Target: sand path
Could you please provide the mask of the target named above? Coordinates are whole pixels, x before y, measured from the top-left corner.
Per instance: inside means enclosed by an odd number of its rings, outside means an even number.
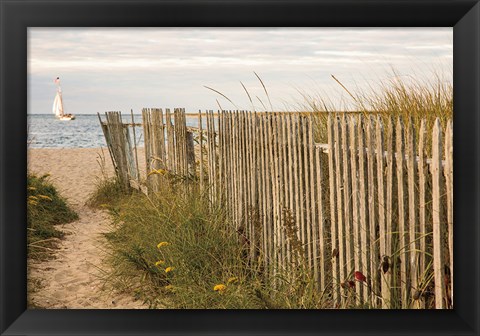
[[[29,282],[34,280],[41,283],[37,290],[29,294],[31,302],[42,308],[81,308],[85,309],[104,308],[134,309],[148,307],[127,293],[118,293],[106,288],[102,277],[108,266],[103,261],[106,255],[103,234],[111,229],[108,214],[102,210],[92,209],[84,205],[86,201],[95,188],[96,178],[102,176],[102,170],[98,162],[99,155],[103,151],[99,148],[89,148],[87,149],[30,149],[28,155],[29,167],[30,171],[39,175],[47,173],[51,174],[50,180],[79,215],[79,220],[69,224],[60,225],[57,227],[67,233],[60,245],[60,249],[54,253],[56,258],[46,261],[29,261]],[[106,172],[111,175],[113,170],[108,153],[108,149],[103,148]]]

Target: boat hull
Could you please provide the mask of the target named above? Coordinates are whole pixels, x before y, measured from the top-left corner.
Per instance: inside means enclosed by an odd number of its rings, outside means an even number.
[[[68,116],[61,116],[57,117],[58,120],[65,121],[74,120],[75,118],[75,116],[74,115],[70,115]]]

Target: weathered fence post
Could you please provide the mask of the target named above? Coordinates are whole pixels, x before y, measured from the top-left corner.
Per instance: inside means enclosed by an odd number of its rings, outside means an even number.
[[[367,199],[368,195],[367,190],[366,158],[365,141],[364,120],[361,114],[358,118],[358,124],[357,131],[359,154],[359,184],[360,216],[361,248],[362,246],[361,261],[361,269],[358,271],[369,273],[370,246],[368,242],[369,234],[367,207]],[[363,300],[366,304],[371,302],[371,298],[366,288],[363,287]]]
[[[419,190],[418,196],[419,200],[419,247],[421,252],[419,256],[419,268],[422,273],[422,279],[424,282],[427,277],[426,270],[426,266],[430,263],[431,259],[427,253],[427,240],[426,211],[427,210],[426,203],[426,195],[427,171],[425,145],[425,141],[426,127],[425,122],[422,118],[419,131],[418,152],[418,160]],[[421,302],[421,289],[417,287],[416,295]],[[425,302],[422,302],[422,306],[425,307]]]
[[[203,137],[203,129],[202,118],[202,114],[201,110],[199,110],[198,115],[199,139],[199,151],[200,155],[199,164],[200,168],[199,169],[199,179],[200,193],[203,194],[204,188],[204,164]]]
[[[402,308],[408,308],[410,295],[409,296],[410,284],[408,275],[409,263],[408,238],[408,232],[406,223],[405,190],[405,169],[404,150],[405,146],[404,141],[404,128],[402,120],[399,117],[397,121],[396,140],[396,156],[398,199],[398,225],[399,245],[397,250],[399,254],[400,270],[400,283]]]
[[[448,238],[450,270],[450,302],[453,308],[453,291],[454,285],[453,276],[454,272],[453,243],[453,174],[453,124],[450,119],[447,123],[445,134],[445,165],[444,170],[446,186],[446,193],[448,234]]]
[[[432,201],[433,221],[433,255],[434,261],[433,266],[434,272],[435,294],[435,307],[438,309],[446,308],[445,295],[445,283],[444,279],[445,275],[445,268],[443,248],[444,227],[445,223],[440,200],[443,191],[442,170],[442,131],[438,117],[435,121],[432,133],[432,165],[431,169],[432,173],[432,191],[433,197]]]
[[[417,170],[416,155],[415,146],[416,148],[415,133],[413,121],[410,117],[407,133],[407,139],[406,143],[407,147],[406,152],[407,159],[408,197],[408,215],[409,237],[409,243],[408,248],[410,257],[408,261],[410,269],[410,281],[412,289],[417,289],[419,285],[418,250],[419,245],[417,237],[418,233],[418,213],[417,179],[416,174]],[[413,300],[412,304],[414,308],[420,308],[420,300]],[[415,291],[413,291],[410,296],[409,301],[415,295]]]
[[[126,136],[129,135],[124,131],[124,126],[122,122],[121,115],[119,112],[110,112],[105,114],[106,115],[109,138],[109,142],[111,147],[111,152],[115,160],[117,168],[117,175],[120,185],[126,190],[130,188],[129,162],[127,156],[128,151],[127,144],[127,140]]]

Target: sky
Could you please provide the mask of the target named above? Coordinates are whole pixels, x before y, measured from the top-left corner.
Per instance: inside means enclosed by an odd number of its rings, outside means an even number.
[[[334,76],[351,92],[374,90],[379,83],[398,79],[428,81],[439,75],[442,82],[453,82],[453,28],[298,28],[33,28],[28,29],[28,114],[51,114],[56,89],[54,78],[60,77],[66,113],[91,114],[116,111],[140,113],[143,107],[173,108],[182,106],[188,112],[210,109],[245,109],[285,111],[297,110],[307,96],[330,101],[340,109],[351,107],[351,99],[347,93],[330,75]],[[252,105],[242,83],[253,101]],[[262,81],[268,93],[267,98]]]

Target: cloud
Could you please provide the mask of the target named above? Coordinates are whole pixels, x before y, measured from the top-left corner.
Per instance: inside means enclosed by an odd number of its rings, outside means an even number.
[[[257,71],[267,83],[273,99],[279,102],[296,93],[295,88],[304,87],[312,89],[311,81],[316,82],[315,89],[322,90],[333,85],[330,76],[331,72],[350,85],[385,78],[392,67],[403,75],[423,74],[426,67],[452,74],[453,32],[451,28],[342,29],[332,28],[226,28],[29,28],[28,61],[29,103],[31,114],[49,109],[53,88],[52,78],[61,76],[66,100],[76,113],[90,113],[116,106],[129,110],[133,106],[140,106],[148,102],[161,107],[165,104],[172,104],[194,110],[201,108],[216,108],[217,95],[204,89],[204,85],[212,86],[250,105],[238,81],[245,82],[259,96],[264,94],[252,72]]]

